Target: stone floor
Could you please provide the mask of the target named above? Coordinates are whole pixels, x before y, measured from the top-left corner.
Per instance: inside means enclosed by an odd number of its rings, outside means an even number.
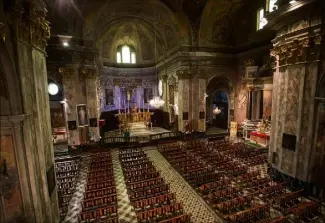
[[[191,214],[191,219],[193,223],[209,223],[224,222],[183,178],[177,171],[173,169],[166,159],[161,155],[155,147],[148,147],[143,149],[150,160],[153,161],[156,170],[160,172],[161,176],[164,177],[166,183],[170,183],[171,192],[175,192],[177,201],[183,202],[184,210],[187,214]],[[119,160],[119,154],[118,149],[113,149],[112,153],[114,176],[117,192],[118,211],[119,223],[136,223],[137,221],[135,212],[131,204],[128,196],[120,161]],[[88,169],[90,159],[84,154],[79,176],[76,185],[76,190],[69,204],[67,215],[62,222],[67,223],[78,223],[78,216],[82,209],[82,202],[86,184]],[[262,175],[266,174],[267,169],[265,164],[253,168],[252,170],[260,170],[261,174]],[[280,214],[271,207],[271,216],[277,216]],[[321,211],[325,212],[323,206]],[[317,223],[324,221],[316,221]]]
[[[155,149],[151,149],[147,148],[146,153],[151,161],[153,161],[156,169],[160,172],[162,177],[164,177],[166,183],[170,183],[171,191],[175,192],[177,200],[182,202],[184,206],[184,211],[187,213],[192,215],[191,219],[193,223],[208,223],[223,222],[214,212],[195,191],[171,166],[165,158]]]
[[[112,152],[113,165],[115,182],[116,184],[117,196],[118,208],[118,212],[119,222],[122,223],[136,223],[137,221],[136,214],[134,211],[133,207],[130,203],[126,187],[122,170],[121,164],[119,161],[119,151],[115,148]]]

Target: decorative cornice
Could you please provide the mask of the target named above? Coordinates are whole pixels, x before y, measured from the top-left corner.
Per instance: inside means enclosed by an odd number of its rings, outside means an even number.
[[[309,55],[314,53],[313,49],[314,51],[315,46],[319,46],[324,38],[324,36],[320,35],[319,35],[312,37],[308,37],[301,39],[296,39],[292,41],[279,45],[275,45],[273,49],[271,49],[270,54],[271,56],[276,57],[274,56],[279,56],[279,60],[286,60],[292,62],[290,63],[307,61]],[[312,57],[311,60],[315,60],[315,57]]]

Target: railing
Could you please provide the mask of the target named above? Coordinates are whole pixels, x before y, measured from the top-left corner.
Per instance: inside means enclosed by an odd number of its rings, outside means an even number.
[[[121,137],[106,137],[101,139],[101,145],[112,145],[117,146],[115,145],[132,144],[153,144],[157,143],[161,141],[173,139],[178,140],[183,140],[195,138],[200,137],[210,137],[204,133],[199,133],[185,134],[178,132],[163,132],[165,133],[160,133],[156,134],[141,136]],[[222,138],[229,135],[228,133],[226,134],[220,134],[218,137]]]

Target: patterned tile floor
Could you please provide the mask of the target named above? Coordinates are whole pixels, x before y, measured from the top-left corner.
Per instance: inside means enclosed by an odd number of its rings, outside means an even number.
[[[69,203],[67,215],[63,221],[65,223],[77,223],[78,221],[78,216],[79,214],[82,210],[82,206],[83,194],[85,191],[85,189],[87,178],[88,169],[90,160],[88,157],[84,157],[81,164],[79,176],[76,183],[76,190],[72,197],[71,201]]]
[[[195,191],[171,166],[165,158],[154,148],[150,149],[148,147],[145,151],[149,159],[154,162],[155,168],[160,172],[162,177],[164,177],[166,183],[170,183],[171,191],[176,193],[176,199],[183,203],[185,212],[192,215],[190,220],[194,223],[210,223],[223,222],[214,212]]]
[[[133,207],[130,203],[125,183],[121,165],[119,161],[119,151],[115,148],[112,152],[113,165],[115,182],[116,184],[117,195],[118,209],[119,222],[122,223],[136,223],[137,221],[136,214],[134,211]]]

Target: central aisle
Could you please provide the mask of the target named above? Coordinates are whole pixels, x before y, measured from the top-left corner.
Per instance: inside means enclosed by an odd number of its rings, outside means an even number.
[[[127,190],[125,183],[122,169],[121,164],[119,160],[119,153],[118,149],[115,149],[111,151],[112,157],[114,173],[117,195],[118,208],[118,212],[119,222],[122,223],[136,223],[137,221],[136,214],[133,209],[132,205],[130,204],[130,200],[128,195]]]
[[[170,183],[171,191],[176,193],[176,198],[183,203],[185,212],[192,214],[191,219],[192,223],[212,223],[223,222],[214,212],[185,180],[175,171],[164,157],[158,152],[156,148],[148,148],[143,150],[145,151],[151,161],[153,161],[155,167],[160,173],[167,183]]]

